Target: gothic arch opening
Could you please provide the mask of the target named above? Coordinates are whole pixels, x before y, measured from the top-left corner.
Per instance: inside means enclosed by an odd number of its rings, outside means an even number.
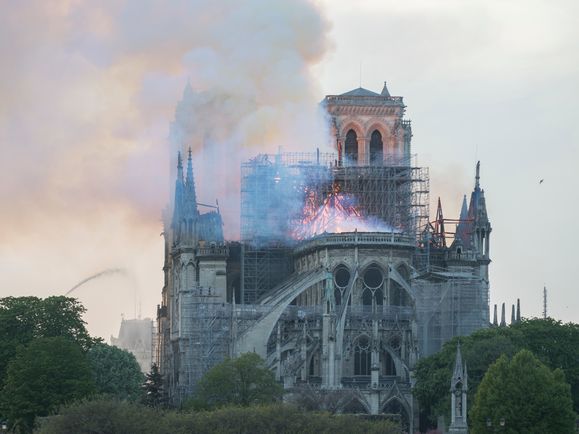
[[[342,412],[348,414],[368,414],[368,412],[365,406],[361,403],[359,399],[355,398],[354,397],[342,410]]]
[[[409,415],[406,409],[403,405],[398,398],[393,398],[385,404],[382,410],[384,414],[389,415],[395,420],[399,421],[401,426],[402,430],[407,430],[409,426]]]
[[[357,134],[353,129],[349,129],[346,135],[345,146],[345,155],[347,160],[353,163],[357,163],[358,159],[358,145]]]
[[[411,306],[412,304],[411,298],[404,288],[395,281],[390,279],[390,305],[395,306]]]
[[[383,160],[383,146],[382,135],[379,130],[374,130],[371,135],[369,150],[370,156],[370,165],[378,165],[382,164]]]
[[[375,265],[371,265],[363,272],[363,280],[364,288],[362,294],[362,305],[372,305],[374,303],[378,305],[383,305],[384,295],[383,291],[384,275],[380,268]]]
[[[371,368],[371,355],[370,340],[367,335],[362,335],[356,339],[354,350],[354,375],[365,376],[369,376]]]
[[[395,362],[389,351],[383,351],[381,355],[381,374],[387,376],[395,376],[397,375]]]

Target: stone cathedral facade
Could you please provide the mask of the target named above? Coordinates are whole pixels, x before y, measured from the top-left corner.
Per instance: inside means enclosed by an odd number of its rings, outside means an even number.
[[[343,412],[398,415],[410,432],[414,432],[418,412],[412,393],[414,367],[419,357],[437,352],[443,343],[457,335],[465,335],[489,325],[490,226],[477,163],[471,200],[465,198],[459,219],[445,220],[440,202],[434,219],[428,215],[428,169],[416,167],[411,150],[412,129],[402,97],[391,96],[385,84],[380,94],[361,88],[343,94],[327,96],[322,103],[329,116],[334,153],[260,155],[243,164],[241,174],[241,241],[224,241],[219,208],[202,206],[197,201],[191,155],[181,134],[173,201],[164,218],[165,259],[162,301],[158,308],[156,355],[172,401],[177,404],[195,392],[195,384],[207,370],[225,358],[252,351],[260,354],[290,396],[305,387],[344,392]],[[176,119],[182,118],[193,94],[189,89],[180,103]],[[183,159],[187,155],[185,174]]]

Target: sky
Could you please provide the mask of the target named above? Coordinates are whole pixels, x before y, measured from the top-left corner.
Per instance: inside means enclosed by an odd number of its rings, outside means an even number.
[[[548,288],[550,317],[579,323],[579,293],[573,272],[579,243],[574,217],[578,215],[579,111],[579,29],[574,25],[579,6],[575,1],[496,0],[362,1],[329,0],[221,1],[187,0],[173,2],[125,0],[104,2],[8,0],[0,9],[0,296],[64,294],[83,279],[108,269],[115,269],[73,291],[86,307],[89,331],[106,339],[117,334],[121,317],[153,317],[161,296],[163,255],[161,213],[169,198],[170,126],[187,81],[198,92],[208,92],[230,115],[221,121],[230,123],[224,141],[245,151],[222,157],[225,167],[236,167],[238,158],[283,146],[288,151],[322,139],[324,132],[313,112],[324,95],[341,93],[360,86],[379,92],[386,80],[391,94],[403,96],[414,133],[412,146],[419,164],[430,168],[431,203],[440,195],[446,217],[458,216],[461,199],[473,189],[475,161],[481,160],[481,177],[493,230],[491,238],[491,303],[514,303],[520,297],[523,316],[541,315],[543,284]],[[223,207],[233,209],[235,182],[222,191],[207,188],[218,175],[204,167],[196,167],[199,200],[213,202],[217,194]]]

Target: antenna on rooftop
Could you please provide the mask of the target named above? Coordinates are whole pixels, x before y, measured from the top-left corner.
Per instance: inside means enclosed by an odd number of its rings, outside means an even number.
[[[547,290],[546,286],[544,286],[543,295],[543,319],[546,319],[547,317]]]

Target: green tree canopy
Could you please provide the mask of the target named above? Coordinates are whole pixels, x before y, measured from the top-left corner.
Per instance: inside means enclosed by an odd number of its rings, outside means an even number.
[[[352,415],[331,415],[327,413],[302,411],[293,406],[276,404],[268,406],[234,407],[226,407],[210,411],[192,412],[160,411],[130,402],[99,398],[74,403],[62,409],[60,414],[45,421],[38,430],[38,434],[60,434],[64,433],[85,434],[103,433],[176,434],[194,433],[205,434],[215,433],[226,434],[244,434],[265,433],[288,434],[332,434],[337,433],[360,434],[400,434],[400,428],[396,423],[386,420],[370,420]]]
[[[280,398],[282,393],[282,387],[276,382],[273,374],[265,365],[263,359],[254,353],[246,353],[237,358],[228,359],[209,370],[197,385],[197,390],[193,406],[203,408],[215,408],[230,404],[245,406],[256,404],[262,404],[274,402]]]
[[[571,386],[575,412],[579,412],[579,340],[579,325],[572,323],[565,324],[551,319],[527,319],[508,327],[496,327],[480,330],[467,337],[460,337],[463,359],[467,362],[469,378],[469,402],[473,403],[478,385],[489,367],[503,354],[510,357],[522,349],[528,349],[534,353],[540,361],[552,369],[559,368],[564,372],[567,381]],[[450,416],[449,386],[456,353],[457,337],[445,344],[440,352],[419,361],[416,370],[416,384],[414,392],[420,403],[421,429],[435,425],[438,414]]]
[[[0,299],[0,387],[6,375],[6,368],[11,359],[15,356],[18,346],[27,344],[36,338],[62,336],[78,344],[83,350],[87,350],[96,341],[88,335],[82,316],[86,310],[76,299],[62,296],[56,296],[43,299],[35,297],[8,297]]]
[[[101,343],[97,343],[88,351],[87,356],[92,371],[97,393],[111,395],[120,399],[125,399],[134,400],[139,398],[141,393],[141,388],[144,378],[139,365],[134,355],[129,352],[116,347]]]
[[[94,384],[91,371],[86,357],[79,345],[64,337],[36,338],[26,347],[22,346],[18,348],[16,355],[8,365],[6,381],[0,395],[0,404],[3,414],[8,417],[10,424],[16,427],[21,431],[26,432],[32,429],[34,420],[37,416],[46,416],[63,404],[86,396],[94,392]]]
[[[510,360],[504,355],[490,366],[478,388],[471,414],[472,434],[483,434],[488,432],[487,423],[498,428],[501,419],[504,419],[504,427],[501,432],[508,434],[538,434],[551,433],[570,434],[574,431],[575,417],[572,406],[570,387],[565,381],[564,373],[559,369],[552,371],[528,350],[521,350]]]
[[[159,371],[157,364],[154,363],[151,368],[151,371],[146,374],[145,380],[142,386],[143,392],[142,403],[149,407],[157,408],[165,406],[166,402],[162,376]]]

